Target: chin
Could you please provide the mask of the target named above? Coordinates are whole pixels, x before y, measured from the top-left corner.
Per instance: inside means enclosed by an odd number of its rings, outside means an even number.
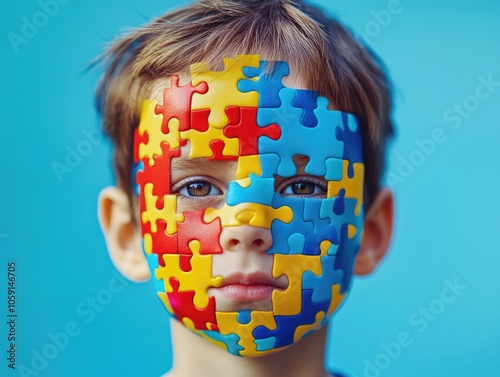
[[[224,300],[216,300],[216,310],[219,312],[236,312],[244,310],[251,311],[261,311],[272,312],[273,308],[273,304],[272,304],[271,300],[265,300],[250,302],[224,302]]]

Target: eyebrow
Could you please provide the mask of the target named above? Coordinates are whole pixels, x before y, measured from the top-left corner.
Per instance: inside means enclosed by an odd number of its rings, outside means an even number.
[[[310,158],[304,155],[299,155],[301,154],[297,155],[294,155],[293,157],[293,161],[297,169],[298,170],[305,169],[305,166],[309,163],[310,159]]]
[[[228,163],[236,163],[236,161],[218,160],[209,160],[205,157],[194,158],[190,158],[188,154],[181,154],[181,157],[173,158],[171,164],[171,174],[180,173],[188,174],[191,173],[198,173],[205,170],[206,168],[210,167],[210,169],[222,169],[228,165]],[[304,155],[294,155],[293,160],[297,170],[304,170],[306,165],[309,163],[310,158]]]
[[[184,172],[182,173],[198,172],[206,167],[210,166],[210,168],[222,169],[229,162],[235,163],[235,161],[219,160],[209,160],[205,157],[195,158],[191,158],[186,155],[182,155],[177,158],[173,158],[171,164],[171,168],[172,172]]]

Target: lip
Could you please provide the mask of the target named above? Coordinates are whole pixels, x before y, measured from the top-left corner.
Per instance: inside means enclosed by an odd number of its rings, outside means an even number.
[[[212,288],[218,293],[229,299],[244,302],[248,302],[271,299],[273,290],[283,290],[287,288],[287,285],[282,283],[278,280],[261,273],[244,274],[240,273],[236,273],[224,278],[222,285],[216,288]]]

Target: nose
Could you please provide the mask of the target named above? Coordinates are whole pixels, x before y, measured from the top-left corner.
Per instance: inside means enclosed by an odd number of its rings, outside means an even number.
[[[256,227],[248,225],[242,225],[238,226],[223,227],[220,237],[220,244],[224,251],[251,251],[261,253],[265,253],[272,245],[272,238],[270,230],[265,228]]]

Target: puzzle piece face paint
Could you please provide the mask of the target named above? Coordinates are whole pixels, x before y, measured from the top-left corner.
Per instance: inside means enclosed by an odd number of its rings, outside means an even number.
[[[191,66],[191,83],[180,87],[177,75],[172,76],[170,86],[163,91],[163,99],[147,99],[142,104],[140,124],[136,133],[134,149],[140,205],[143,244],[158,295],[171,315],[190,329],[233,354],[241,356],[260,356],[288,347],[325,324],[343,300],[350,284],[354,259],[359,248],[363,222],[363,164],[360,126],[354,115],[328,109],[328,101],[313,91],[288,88],[282,84],[282,78],[290,72],[286,62],[275,62],[275,69],[267,69],[268,62],[259,60],[259,56],[237,56],[224,61],[226,70],[212,73],[203,62]]]

